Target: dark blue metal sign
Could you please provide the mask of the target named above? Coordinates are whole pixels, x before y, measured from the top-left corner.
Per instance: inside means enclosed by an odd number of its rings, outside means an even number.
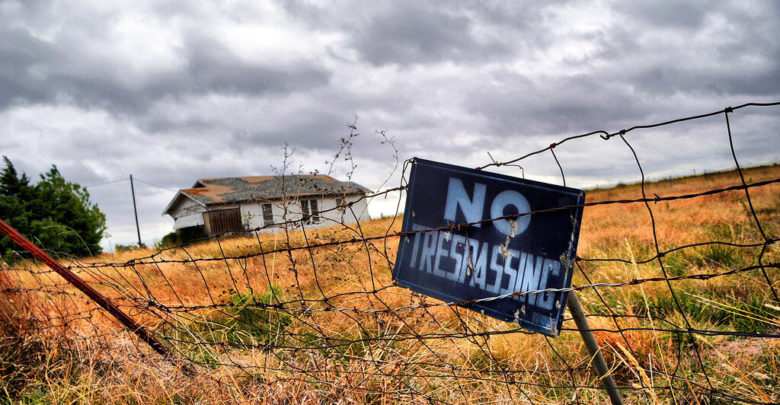
[[[414,158],[412,164],[402,230],[410,233],[401,238],[393,275],[399,285],[441,300],[455,302],[462,306],[502,320],[517,322],[525,328],[550,336],[559,335],[568,292],[533,293],[533,291],[570,287],[585,194],[580,190]],[[511,294],[517,292],[531,292],[492,300],[483,299]]]

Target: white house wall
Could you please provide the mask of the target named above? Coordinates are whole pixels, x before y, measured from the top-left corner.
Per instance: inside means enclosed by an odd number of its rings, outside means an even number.
[[[347,208],[343,210],[339,209],[335,198],[317,199],[320,221],[315,224],[306,224],[306,228],[313,227],[333,226],[343,223],[354,223],[358,218],[361,222],[370,220],[367,208],[367,202],[358,195],[345,197],[346,203],[353,202],[352,209]],[[284,205],[281,201],[273,201],[272,206],[273,222],[277,224],[298,221],[302,219],[302,210],[299,201],[288,202],[286,216]],[[240,206],[242,221],[245,229],[259,229],[265,226],[263,218],[262,203],[245,203]],[[279,228],[263,228],[261,231],[272,231]]]
[[[169,213],[174,219],[174,230],[177,230],[193,226],[202,226],[204,223],[202,213],[205,209],[203,206],[188,198],[181,198],[179,202],[173,207],[171,209]]]
[[[242,222],[244,229],[250,230],[260,228],[265,225],[263,219],[262,204],[254,203],[242,203],[240,206],[240,211]],[[280,208],[275,206],[271,209],[274,215],[274,221],[277,221],[277,210],[280,214]]]
[[[174,230],[178,230],[184,228],[195,226],[200,226],[204,225],[204,222],[202,213],[198,213],[196,214],[188,215],[180,217],[175,219],[174,226]]]
[[[175,219],[186,216],[196,214],[201,214],[206,208],[191,199],[182,197],[178,203],[169,211],[169,214]]]

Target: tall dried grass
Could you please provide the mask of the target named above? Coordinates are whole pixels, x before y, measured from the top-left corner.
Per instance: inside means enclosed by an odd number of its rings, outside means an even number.
[[[472,402],[506,403],[528,401],[554,403],[576,400],[586,403],[606,401],[595,374],[588,372],[588,357],[573,323],[567,319],[560,337],[553,339],[516,332],[515,326],[462,309],[438,306],[423,309],[388,312],[382,310],[435,301],[393,286],[390,270],[398,239],[337,244],[318,248],[260,254],[279,249],[400,231],[400,219],[389,218],[361,224],[362,229],[333,228],[226,238],[158,252],[143,249],[70,262],[73,270],[155,332],[180,355],[200,365],[198,377],[188,376],[149,353],[114,323],[57,278],[30,262],[15,271],[15,285],[30,288],[23,303],[0,300],[0,316],[18,324],[3,336],[36,330],[22,313],[30,313],[49,327],[41,336],[51,336],[56,329],[67,343],[39,345],[25,380],[5,390],[7,401],[107,403],[169,403],[222,402],[316,403]],[[734,396],[768,402],[780,400],[776,388],[780,382],[780,347],[776,339],[739,338],[725,335],[688,335],[661,330],[689,326],[694,329],[776,334],[780,331],[780,310],[759,270],[706,280],[684,280],[671,283],[682,308],[678,308],[665,281],[617,288],[585,289],[579,294],[604,353],[628,402],[684,403],[705,400],[708,388]],[[578,255],[583,258],[624,258],[630,263],[579,261],[573,284],[614,283],[663,275],[658,262],[641,263],[656,254],[650,217],[643,203],[588,206],[584,215]],[[692,199],[651,203],[656,223],[655,230],[661,251],[700,242],[763,243],[746,204],[743,190]],[[668,276],[717,272],[756,264],[759,249],[707,245],[673,252],[661,258]],[[647,196],[677,195],[740,184],[734,172],[646,183]],[[780,220],[780,186],[774,184],[749,190],[765,234],[776,239]],[[588,192],[588,202],[642,197],[638,184]],[[780,177],[780,165],[746,170],[750,182]],[[778,247],[772,244],[764,254],[764,263],[777,262]],[[25,336],[3,346],[15,350],[36,338]],[[167,306],[174,312],[154,311],[145,302]],[[768,273],[775,289],[779,288],[777,271]],[[284,310],[265,307],[282,302]],[[61,366],[60,373],[40,372]],[[699,350],[704,372],[695,351]]]

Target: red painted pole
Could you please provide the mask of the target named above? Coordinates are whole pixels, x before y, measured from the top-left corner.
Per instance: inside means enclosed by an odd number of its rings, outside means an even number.
[[[85,294],[113,316],[128,329],[134,333],[142,340],[148,344],[157,352],[170,360],[174,360],[173,354],[146,330],[143,326],[138,324],[120,309],[80,278],[62,265],[38,247],[31,242],[0,218],[0,231],[6,235],[23,248],[29,252],[35,257],[43,262],[69,282]]]

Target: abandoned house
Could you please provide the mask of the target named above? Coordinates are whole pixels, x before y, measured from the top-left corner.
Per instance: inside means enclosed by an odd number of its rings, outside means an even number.
[[[261,176],[200,179],[191,188],[179,190],[162,213],[174,219],[174,229],[178,232],[193,227],[201,227],[204,233],[209,236],[232,232],[241,232],[253,230],[271,231],[285,224],[291,227],[308,227],[331,226],[340,223],[352,223],[369,219],[365,197],[370,190],[353,182],[343,182],[325,175],[287,175],[283,176]]]

